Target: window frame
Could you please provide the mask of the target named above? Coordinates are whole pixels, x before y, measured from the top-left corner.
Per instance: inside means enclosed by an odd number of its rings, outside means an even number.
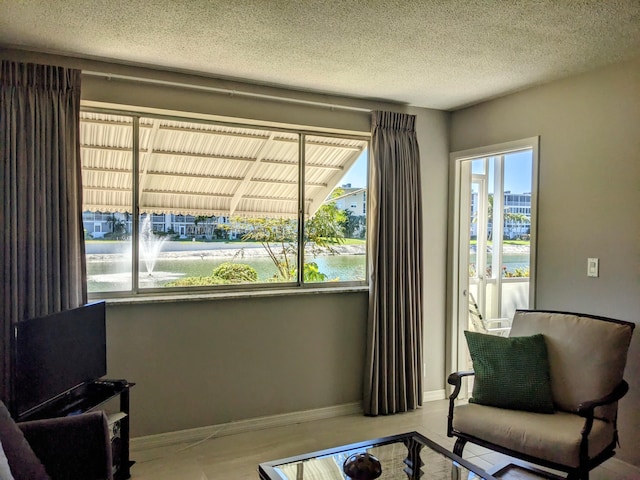
[[[370,272],[370,242],[368,232],[365,238],[365,280],[356,280],[333,282],[304,282],[304,255],[302,249],[306,219],[305,214],[305,181],[306,139],[307,135],[331,138],[352,139],[366,142],[367,162],[366,189],[370,188],[371,166],[371,134],[367,132],[360,134],[299,126],[266,125],[262,122],[253,122],[249,119],[242,119],[235,122],[204,118],[199,115],[189,116],[188,112],[176,112],[180,115],[149,112],[126,108],[106,108],[86,106],[81,106],[81,112],[130,117],[132,121],[131,170],[132,179],[131,190],[131,289],[115,291],[97,291],[88,293],[88,299],[130,299],[169,296],[208,297],[222,294],[245,293],[252,296],[262,293],[272,295],[274,291],[279,291],[307,293],[324,290],[339,291],[364,290],[368,288]],[[198,123],[234,128],[259,130],[294,134],[298,135],[298,200],[297,277],[296,281],[288,282],[234,284],[205,286],[141,288],[139,284],[140,264],[141,259],[139,250],[140,232],[140,118],[150,118],[181,122]],[[369,209],[367,205],[369,198],[365,191],[364,213],[366,225],[370,225]],[[222,212],[215,215],[229,223],[229,216]]]

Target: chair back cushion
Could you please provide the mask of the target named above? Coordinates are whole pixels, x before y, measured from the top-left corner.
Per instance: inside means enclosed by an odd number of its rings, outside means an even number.
[[[629,346],[634,324],[605,318],[580,314],[548,311],[519,310],[515,313],[510,336],[527,336],[539,333],[544,335],[547,347],[550,369],[551,387],[554,403],[558,409],[571,412],[576,411],[581,403],[601,398],[610,393],[622,381]]]

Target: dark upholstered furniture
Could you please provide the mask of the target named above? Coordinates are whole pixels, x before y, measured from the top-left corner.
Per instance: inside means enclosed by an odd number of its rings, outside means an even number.
[[[106,415],[99,411],[73,416],[17,423],[12,420],[4,404],[0,403],[0,441],[14,480],[112,480],[112,454]]]
[[[627,322],[581,314],[546,311],[518,310],[514,317],[509,337],[530,337],[536,334],[543,334],[546,345],[548,361],[547,368],[553,407],[552,413],[518,410],[474,403],[473,396],[469,403],[457,405],[455,401],[460,391],[463,379],[475,372],[457,372],[450,375],[448,382],[455,387],[450,398],[448,436],[457,437],[453,452],[461,455],[466,443],[471,442],[534,463],[566,472],[570,479],[589,479],[589,471],[614,455],[618,436],[616,421],[618,401],[628,392],[628,384],[622,379],[629,345],[635,324]],[[526,379],[518,378],[510,381],[526,385]],[[485,364],[477,366],[486,371]]]

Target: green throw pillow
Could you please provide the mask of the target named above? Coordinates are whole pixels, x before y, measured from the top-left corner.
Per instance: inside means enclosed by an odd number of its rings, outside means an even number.
[[[502,337],[466,331],[464,331],[472,360],[475,377],[471,402],[495,407],[544,413],[554,413],[550,381],[550,371],[546,343],[542,334],[525,337]]]

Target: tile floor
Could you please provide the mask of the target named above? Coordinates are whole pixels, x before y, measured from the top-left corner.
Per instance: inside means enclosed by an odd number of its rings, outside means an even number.
[[[389,416],[371,417],[352,415],[313,421],[225,436],[223,430],[215,437],[203,441],[141,450],[132,449],[131,458],[137,462],[132,468],[132,480],[185,480],[258,479],[257,468],[259,463],[309,452],[409,431],[417,431],[450,450],[453,446],[453,439],[446,437],[446,419],[448,404],[445,400],[426,403],[421,409],[414,412]],[[640,480],[640,469],[613,459],[593,471],[590,480]],[[508,463],[508,457],[468,443],[463,456],[484,469]]]

